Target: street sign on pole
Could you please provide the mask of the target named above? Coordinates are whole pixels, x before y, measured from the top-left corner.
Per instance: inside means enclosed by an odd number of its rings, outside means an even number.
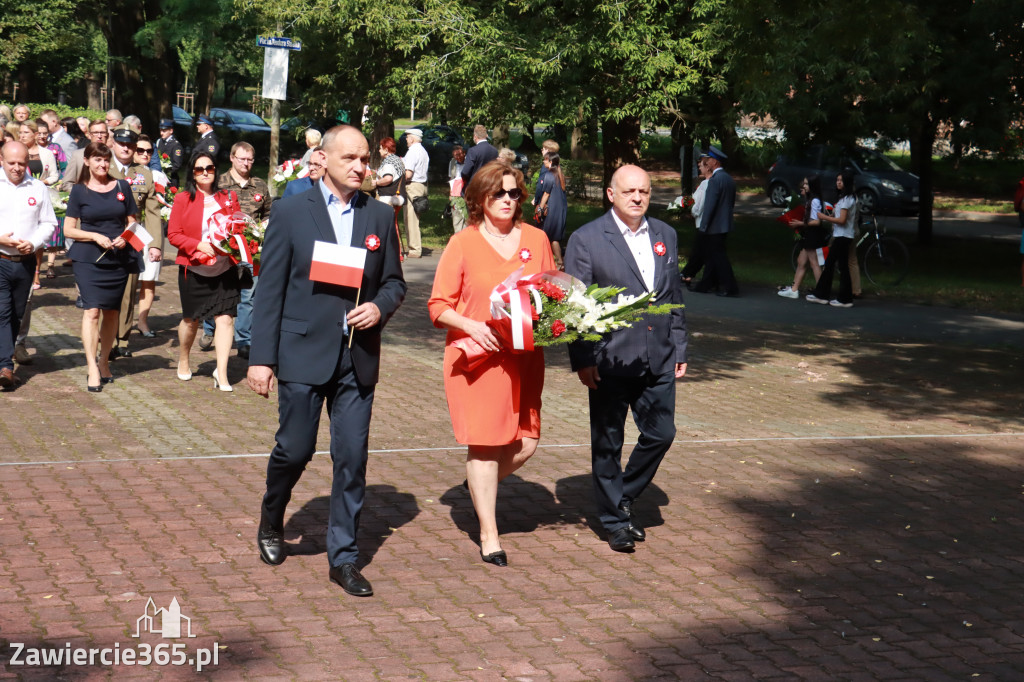
[[[258,45],[262,47],[271,48],[276,48],[294,50],[301,50],[301,41],[285,37],[268,37],[258,36]]]

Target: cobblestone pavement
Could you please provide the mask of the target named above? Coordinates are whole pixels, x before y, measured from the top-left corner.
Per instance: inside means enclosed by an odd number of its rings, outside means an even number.
[[[688,377],[679,384],[676,442],[637,509],[650,537],[631,555],[613,553],[599,535],[591,512],[586,397],[562,350],[548,352],[542,445],[534,459],[500,488],[499,523],[511,566],[502,570],[480,562],[469,498],[461,488],[464,455],[452,438],[440,377],[443,334],[429,325],[425,310],[432,260],[409,262],[410,296],[386,331],[383,378],[377,392],[360,546],[375,597],[357,600],[328,582],[324,542],[330,457],[318,454],[295,490],[285,531],[293,556],[274,569],[259,562],[254,541],[266,458],[276,425],[276,405],[243,389],[244,363],[231,360],[232,395],[213,390],[211,353],[194,352],[192,382],[175,380],[177,291],[168,267],[151,322],[157,338],[133,340],[134,357],[113,363],[117,382],[97,395],[87,393],[71,276],[66,269],[37,294],[33,323],[34,365],[18,369],[26,384],[4,395],[0,465],[0,679],[449,680],[1016,680],[1024,676],[1024,473],[1020,351],[1006,348],[953,346],[926,339],[903,343],[889,336],[690,313],[693,354]],[[186,660],[216,649],[218,661],[197,675],[192,666],[28,665],[29,649],[117,648],[120,653],[183,642]],[[162,609],[176,599],[196,638],[171,639],[135,630],[150,598]]]

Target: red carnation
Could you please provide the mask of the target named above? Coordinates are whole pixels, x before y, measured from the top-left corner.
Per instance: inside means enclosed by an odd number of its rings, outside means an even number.
[[[555,320],[552,324],[551,329],[553,337],[557,338],[566,331],[566,326],[563,321],[559,320]]]
[[[560,302],[565,298],[565,292],[559,287],[548,281],[542,281],[540,284],[540,290],[547,297]]]
[[[258,242],[254,240],[250,240],[248,244],[250,252],[254,254],[258,252],[260,246]]]

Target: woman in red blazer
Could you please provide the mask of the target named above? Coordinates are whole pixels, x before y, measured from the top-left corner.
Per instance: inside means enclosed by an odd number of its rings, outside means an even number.
[[[216,358],[216,368],[213,375],[215,387],[227,393],[233,389],[226,372],[234,331],[234,319],[240,298],[240,283],[237,269],[228,256],[219,253],[214,249],[211,235],[212,217],[219,213],[230,215],[239,209],[236,198],[227,192],[215,190],[216,174],[215,160],[207,153],[195,152],[187,166],[185,188],[175,199],[168,225],[168,241],[179,249],[176,262],[179,266],[178,280],[183,316],[178,330],[179,342],[178,378],[185,382],[192,378],[189,356],[200,321],[212,317],[215,321],[214,345]]]

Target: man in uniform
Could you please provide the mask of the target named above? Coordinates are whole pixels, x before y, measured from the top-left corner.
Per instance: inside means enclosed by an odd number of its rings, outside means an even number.
[[[109,170],[110,177],[127,180],[131,187],[138,207],[145,212],[143,223],[152,240],[143,254],[143,258],[154,260],[162,258],[164,245],[159,203],[151,170],[134,160],[139,135],[125,124],[113,130],[111,148],[114,158]],[[129,275],[121,303],[118,332],[114,347],[111,351],[110,358],[132,356],[127,346],[134,322],[135,308],[137,302],[139,274]]]
[[[255,152],[253,146],[247,142],[241,140],[232,146],[230,155],[231,169],[218,178],[217,189],[221,191],[235,192],[242,212],[259,222],[270,217],[271,199],[268,184],[261,178],[251,176],[251,169],[254,162]],[[251,344],[252,302],[259,276],[254,276],[252,288],[242,289],[234,327],[234,341],[239,356],[248,359]],[[206,349],[207,340],[212,345],[214,327],[211,320],[204,320],[204,335],[200,340],[200,347]]]
[[[418,216],[414,208],[414,199],[428,196],[427,181],[429,162],[428,153],[421,143],[423,132],[417,128],[413,128],[406,131],[408,150],[403,160],[406,169],[405,174],[407,182],[406,191],[408,199],[405,204],[405,220],[407,235],[408,258],[420,258],[422,254],[421,245],[421,236]]]
[[[193,151],[201,150],[211,155],[215,163],[217,162],[220,150],[220,143],[214,131],[212,120],[204,114],[200,114],[196,119],[197,130],[201,136],[194,147]]]
[[[181,144],[174,136],[174,119],[161,119],[159,124],[160,138],[155,144],[156,154],[157,159],[163,164],[165,154],[171,165],[164,170],[173,186],[179,186],[179,171],[184,161],[184,152]]]

